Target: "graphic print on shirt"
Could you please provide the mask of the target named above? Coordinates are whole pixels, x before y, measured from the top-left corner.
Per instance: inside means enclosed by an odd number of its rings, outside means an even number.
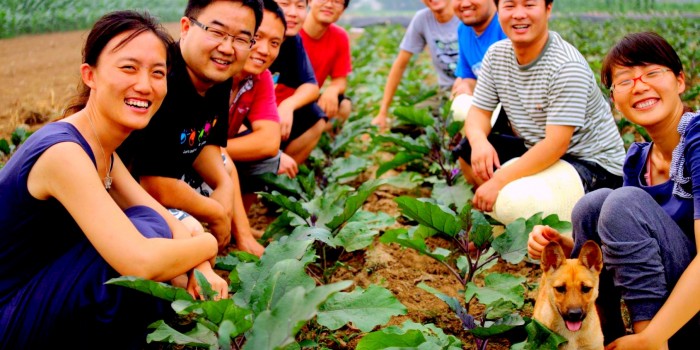
[[[435,39],[436,55],[440,61],[443,65],[441,68],[445,74],[453,78],[455,77],[455,72],[457,67],[457,63],[459,52],[458,42],[456,39],[451,41],[444,41],[439,39]]]
[[[218,117],[214,117],[212,121],[207,121],[202,127],[195,129],[191,128],[183,130],[180,135],[180,143],[182,146],[182,154],[189,154],[195,152],[203,147],[207,142],[208,137],[211,130],[217,123]]]

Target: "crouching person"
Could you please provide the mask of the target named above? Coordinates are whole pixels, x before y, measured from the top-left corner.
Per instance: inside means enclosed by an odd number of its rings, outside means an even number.
[[[460,158],[460,164],[467,180],[477,186],[473,202],[474,208],[487,212],[498,211],[498,206],[507,206],[509,218],[527,217],[550,206],[546,200],[518,200],[518,193],[552,192],[551,186],[560,186],[546,181],[530,181],[527,177],[538,176],[556,163],[574,170],[578,175],[574,182],[586,192],[605,187],[616,188],[622,184],[622,165],[625,155],[623,143],[608,105],[596,83],[594,75],[584,57],[558,34],[548,30],[548,21],[552,8],[552,0],[524,1],[498,1],[498,18],[508,39],[492,44],[484,58],[474,93],[474,100],[465,124],[466,140],[454,151]],[[491,133],[491,114],[500,101],[516,136]],[[523,30],[517,26],[525,15],[532,24]],[[573,198],[552,199],[574,203],[583,192],[572,193]],[[570,217],[570,206],[557,212],[563,218]],[[508,167],[500,165],[511,159],[515,159]],[[532,189],[533,183],[538,183],[542,188]]]
[[[73,348],[94,348],[98,346],[119,349],[138,349],[145,345],[147,325],[168,315],[168,303],[149,295],[122,287],[104,284],[110,279],[124,274],[157,281],[167,281],[196,269],[203,273],[221,298],[227,298],[228,286],[213,270],[210,262],[217,254],[217,243],[212,235],[189,231],[139,186],[114,151],[133,130],[144,128],[161,105],[167,90],[166,78],[171,59],[167,50],[173,39],[152,17],[129,11],[108,13],[97,21],[88,35],[83,51],[83,62],[80,68],[82,82],[80,94],[66,111],[64,119],[45,125],[30,137],[0,171],[0,340],[0,349],[42,349],[68,344]],[[187,290],[196,298],[198,286],[190,273]]]

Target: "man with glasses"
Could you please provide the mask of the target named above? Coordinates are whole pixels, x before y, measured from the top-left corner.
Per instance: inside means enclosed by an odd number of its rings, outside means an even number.
[[[484,58],[474,92],[474,102],[467,116],[465,131],[468,140],[459,154],[465,175],[471,173],[477,187],[473,201],[475,209],[491,212],[496,202],[520,190],[516,182],[525,177],[536,176],[562,159],[572,166],[580,178],[580,184],[585,192],[604,187],[618,188],[622,182],[622,165],[625,155],[623,143],[607,102],[596,83],[595,77],[584,57],[558,34],[548,30],[548,20],[551,13],[553,0],[499,0],[497,4],[500,24],[508,38],[491,45]],[[490,121],[491,113],[500,101],[518,138],[492,134]],[[550,203],[527,203],[515,204],[512,210],[521,212],[523,216],[537,212],[537,206]],[[518,158],[509,165],[501,168],[501,164],[512,158]]]
[[[319,106],[328,117],[342,122],[348,118],[351,111],[351,101],[344,96],[347,86],[347,77],[351,71],[351,57],[349,36],[343,28],[335,24],[349,4],[350,0],[309,0],[309,12],[304,22],[300,33],[304,47],[310,59],[319,86],[324,88],[317,102]],[[324,87],[327,78],[331,81]]]
[[[242,70],[254,42],[254,36],[262,19],[262,5],[260,0],[244,0],[204,1],[190,0],[181,21],[180,39],[173,49],[172,66],[167,78],[168,92],[162,105],[145,129],[132,133],[118,150],[119,155],[130,167],[133,175],[151,195],[184,222],[191,216],[207,225],[208,229],[218,240],[220,252],[230,243],[233,232],[237,248],[260,256],[265,249],[253,237],[243,205],[235,166],[230,174],[224,167],[221,148],[226,146],[228,126],[228,106],[233,76]],[[188,219],[195,229],[202,229],[198,222]]]

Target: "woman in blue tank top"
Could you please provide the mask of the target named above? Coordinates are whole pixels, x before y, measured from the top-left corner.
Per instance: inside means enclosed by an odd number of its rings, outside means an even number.
[[[227,283],[213,271],[211,263],[217,254],[217,241],[212,235],[191,232],[146,193],[132,177],[114,151],[131,131],[145,127],[162,102],[167,90],[166,77],[172,39],[153,17],[131,11],[119,11],[105,15],[96,22],[88,36],[83,51],[83,63],[80,67],[82,90],[66,111],[65,118],[42,127],[23,144],[0,172],[0,349],[44,348],[70,344],[70,348],[141,348],[144,343],[147,325],[165,316],[169,309],[168,304],[148,295],[121,287],[103,285],[110,278],[128,275],[159,281],[168,281],[197,269],[203,273],[222,298],[227,298]],[[187,288],[197,298],[195,278],[190,278]]]
[[[700,259],[696,255],[700,232],[700,115],[684,106],[680,94],[686,90],[685,75],[680,58],[668,42],[656,33],[646,32],[627,35],[611,49],[603,62],[601,80],[611,91],[610,95],[615,106],[627,119],[645,129],[652,141],[634,143],[629,147],[623,168],[623,187],[615,190],[604,189],[589,193],[576,204],[572,214],[573,240],[547,227],[536,227],[530,235],[528,247],[531,256],[538,258],[544,245],[551,240],[558,240],[574,257],[587,239],[601,243],[606,270],[601,275],[598,302],[607,349],[645,349],[686,348],[697,341],[700,330],[700,278]],[[620,317],[620,297],[624,301],[630,315],[633,335],[619,337],[626,333]]]

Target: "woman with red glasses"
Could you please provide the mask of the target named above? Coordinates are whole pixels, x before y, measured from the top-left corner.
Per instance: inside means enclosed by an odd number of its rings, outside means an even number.
[[[698,339],[700,302],[700,278],[700,260],[696,255],[700,231],[700,113],[692,111],[683,104],[680,95],[686,90],[685,76],[680,58],[668,42],[656,33],[647,32],[628,35],[610,50],[603,63],[601,81],[610,89],[615,108],[629,120],[645,129],[652,141],[634,143],[629,148],[623,168],[623,187],[615,190],[603,189],[586,194],[577,204],[572,214],[573,240],[545,226],[536,227],[530,235],[528,249],[532,258],[539,258],[544,245],[552,240],[558,241],[575,257],[586,240],[591,239],[601,243],[606,271],[602,276],[598,304],[608,322],[603,325],[607,349],[661,349],[687,347],[687,342]],[[624,300],[630,314],[634,334],[614,340],[624,334],[619,313],[620,297]]]

